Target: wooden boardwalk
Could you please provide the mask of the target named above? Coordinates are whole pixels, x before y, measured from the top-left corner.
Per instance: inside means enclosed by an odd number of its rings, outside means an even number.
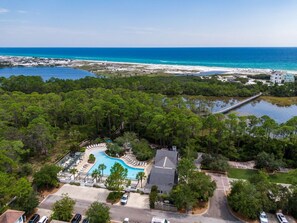
[[[224,114],[241,106],[247,103],[256,99],[262,95],[262,93],[260,93],[258,94],[253,96],[237,103],[229,107],[223,109],[219,111],[212,113],[215,114],[220,114],[218,113]]]

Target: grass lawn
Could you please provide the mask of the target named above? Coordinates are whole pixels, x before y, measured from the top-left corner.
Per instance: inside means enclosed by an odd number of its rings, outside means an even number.
[[[261,100],[262,99],[271,103],[274,104],[282,106],[288,106],[297,104],[297,97],[277,97],[265,96],[261,96]]]
[[[258,172],[257,170],[243,169],[234,168],[230,168],[230,170],[228,172],[228,177],[230,178],[239,179],[243,179],[247,180],[248,179],[252,176],[256,174]]]
[[[258,172],[258,170],[243,169],[231,168],[230,169],[228,172],[228,177],[231,178],[238,179],[242,179],[247,180]],[[277,174],[269,175],[269,177],[270,181],[274,183],[281,183],[290,184],[290,182],[289,177],[287,173],[275,173]]]

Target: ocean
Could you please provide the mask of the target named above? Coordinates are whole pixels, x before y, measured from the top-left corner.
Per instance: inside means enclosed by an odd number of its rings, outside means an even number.
[[[103,61],[116,62],[146,63],[155,64],[182,65],[220,67],[262,69],[269,69],[280,70],[297,71],[297,48],[0,48],[0,55],[5,56],[28,56],[50,58],[60,58]]]

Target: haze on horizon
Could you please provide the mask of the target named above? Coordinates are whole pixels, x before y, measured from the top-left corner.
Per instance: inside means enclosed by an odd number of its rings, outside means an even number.
[[[213,47],[218,46],[223,47],[244,46],[242,47],[259,46],[264,47],[297,46],[297,0],[206,0],[124,0],[91,0],[85,1],[79,0],[75,1],[59,0],[28,0],[24,1],[18,0],[0,0],[0,47],[134,47],[167,47],[172,46]]]

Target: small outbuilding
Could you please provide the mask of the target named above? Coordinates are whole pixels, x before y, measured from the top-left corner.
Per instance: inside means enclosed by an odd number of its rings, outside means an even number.
[[[12,210],[8,210],[4,212],[0,217],[0,222],[3,223],[25,223],[25,219],[24,214],[26,213],[22,211]]]

